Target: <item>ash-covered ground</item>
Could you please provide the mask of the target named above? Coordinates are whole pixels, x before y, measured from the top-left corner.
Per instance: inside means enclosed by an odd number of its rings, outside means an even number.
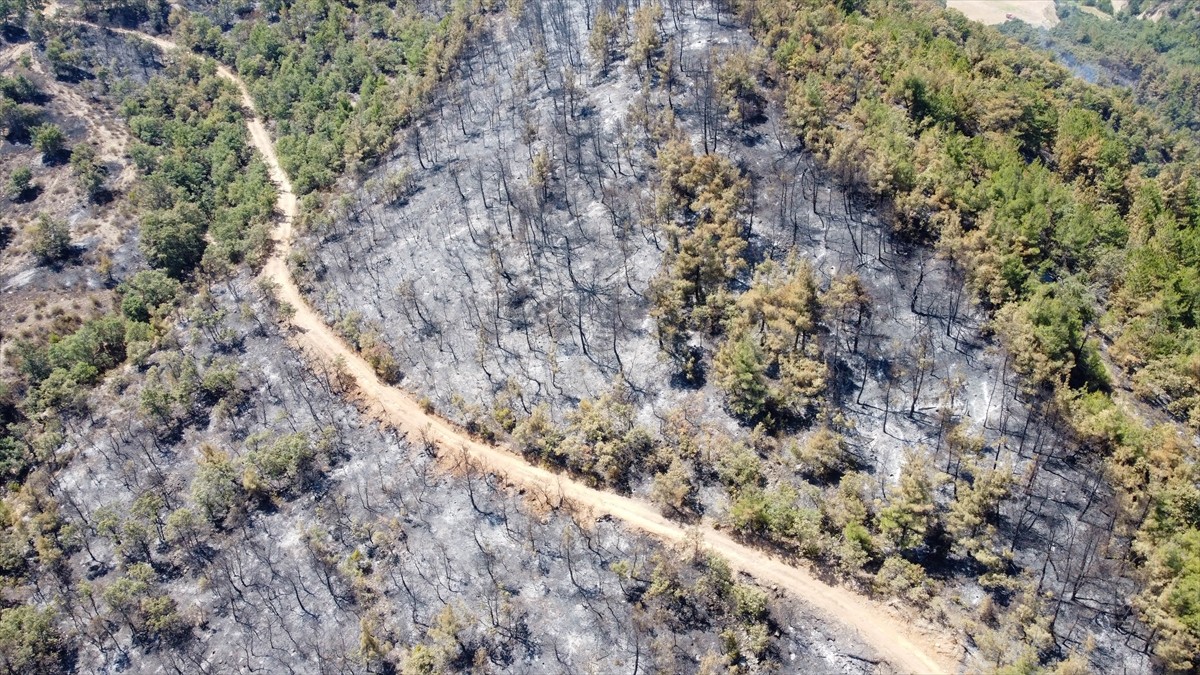
[[[1094,641],[1093,667],[1138,672],[1150,668],[1145,633],[1126,604],[1135,587],[1126,576],[1129,541],[1112,533],[1115,515],[1098,463],[1059,434],[1059,425],[1022,391],[1005,354],[987,337],[985,320],[960,275],[936,252],[894,236],[862,195],[845,193],[798,148],[771,96],[751,125],[732,123],[713,100],[714,63],[754,48],[747,33],[706,6],[665,6],[663,60],[675,66],[648,78],[627,58],[602,69],[587,47],[596,8],[584,3],[526,3],[519,17],[497,17],[389,164],[352,189],[313,225],[293,265],[310,298],[332,323],[346,322],[379,332],[400,358],[404,387],[431,399],[439,410],[454,415],[457,398],[487,409],[500,394],[517,400],[526,412],[545,402],[560,416],[621,381],[635,393],[643,420],[655,427],[673,409],[684,408],[689,418],[739,433],[715,386],[682,387],[657,342],[646,293],[666,246],[652,225],[654,166],[647,122],[670,115],[695,146],[732,157],[752,182],[753,208],[748,217],[751,262],[797,255],[811,262],[822,285],[838,274],[857,273],[871,297],[871,315],[857,337],[829,334],[825,346],[833,376],[828,394],[844,418],[854,458],[873,477],[873,498],[885,501],[895,486],[905,451],[927,452],[941,471],[951,471],[944,440],[947,420],[961,422],[984,439],[986,464],[1012,472],[1013,490],[1002,506],[997,545],[1011,555],[1011,575],[1037,585],[1061,653]],[[985,596],[968,565],[952,562],[930,570],[946,582],[946,592],[970,617]],[[706,512],[720,519],[726,502],[719,491],[703,490]],[[947,480],[938,491],[947,500],[954,486]]]
[[[81,637],[76,666],[80,672],[386,672],[423,649],[445,667],[483,672],[685,672],[722,662],[730,641],[748,643],[746,623],[730,594],[752,582],[724,572],[693,547],[669,549],[614,522],[579,513],[550,494],[517,494],[451,457],[436,458],[421,442],[397,437],[344,401],[334,374],[291,350],[271,321],[271,303],[245,281],[236,281],[198,301],[208,319],[177,329],[178,351],[164,349],[145,366],[117,374],[92,398],[93,414],[70,423],[62,454],[72,458],[51,487],[65,517],[79,527],[83,543],[70,565],[87,573],[74,590],[49,578],[37,591],[45,602],[58,600]],[[766,647],[742,661],[752,671],[878,673],[878,659],[852,636],[805,611],[802,599],[767,589],[767,611],[757,620],[765,627]],[[115,587],[128,584],[138,565],[148,565],[153,577],[131,593],[171,598],[179,624],[169,637],[148,638],[135,610],[117,611]],[[314,454],[301,472],[256,493],[243,467],[255,465],[249,456],[299,434]],[[211,525],[205,519],[200,475],[219,455],[241,471],[226,488],[240,494],[224,518]],[[204,400],[204,384],[188,406],[184,394],[232,367],[236,383],[218,401]],[[167,420],[148,413],[148,404],[165,392],[177,407]]]

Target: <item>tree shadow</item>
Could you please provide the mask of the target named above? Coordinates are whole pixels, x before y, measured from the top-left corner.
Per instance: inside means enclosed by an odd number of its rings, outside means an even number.
[[[5,141],[13,145],[23,145],[27,146],[32,144],[32,124],[22,124],[18,125],[14,124],[9,128],[7,133],[3,137]]]
[[[0,23],[0,36],[8,43],[13,44],[27,41],[31,38],[28,33],[23,27],[13,24],[4,24]]]
[[[830,360],[828,369],[829,377],[826,387],[825,396],[834,408],[843,408],[857,395],[861,387],[854,368],[848,360],[841,354]],[[868,363],[869,368],[869,357],[863,357]]]
[[[23,204],[31,202],[35,200],[42,194],[43,190],[42,186],[37,184],[32,184],[10,199],[14,204]],[[4,243],[3,234],[0,234],[0,249],[4,249]],[[6,224],[5,228],[11,229]]]
[[[101,206],[109,204],[116,198],[116,194],[111,190],[106,187],[100,187],[91,197],[91,201],[95,204]]]
[[[124,6],[114,8],[106,11],[107,25],[124,29],[136,30],[141,22],[151,19],[150,14],[144,7]]]
[[[52,151],[47,151],[42,153],[42,162],[44,166],[57,167],[63,165],[69,160],[70,152],[66,147]]]
[[[76,66],[59,62],[52,64],[51,69],[53,72],[55,79],[70,84],[79,84],[86,81],[95,79],[95,75],[86,69]]]
[[[60,272],[69,267],[73,267],[81,264],[83,254],[88,250],[84,247],[76,244],[70,244],[63,253],[54,259],[42,262],[43,266],[56,273]]]
[[[669,380],[672,389],[695,391],[702,389],[707,381],[707,370],[704,363],[703,351],[699,346],[689,345],[681,351],[678,356],[672,356],[675,366]]]

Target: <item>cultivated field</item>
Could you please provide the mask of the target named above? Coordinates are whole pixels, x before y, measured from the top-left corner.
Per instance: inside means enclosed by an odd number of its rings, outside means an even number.
[[[960,11],[969,18],[990,25],[1000,24],[1011,19],[1020,20],[1034,26],[1049,28],[1057,24],[1058,20],[1053,0],[947,0],[947,7]]]

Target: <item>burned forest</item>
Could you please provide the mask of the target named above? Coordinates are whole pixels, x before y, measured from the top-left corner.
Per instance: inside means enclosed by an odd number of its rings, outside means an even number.
[[[1200,178],[1193,135],[1145,97],[1082,81],[1047,55],[931,2],[894,0],[829,4],[804,0],[547,0],[182,2],[0,0],[0,521],[0,666],[8,673],[590,673],[1193,672],[1200,664],[1200,481],[1196,463],[1200,295],[1192,235],[1200,228]]]

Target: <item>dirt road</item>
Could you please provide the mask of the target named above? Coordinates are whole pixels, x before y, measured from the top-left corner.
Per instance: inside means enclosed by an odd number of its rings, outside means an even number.
[[[238,85],[249,115],[247,122],[252,144],[262,154],[279,189],[278,207],[283,219],[273,236],[276,246],[262,273],[278,285],[280,300],[294,307],[295,340],[310,356],[328,361],[343,360],[363,399],[382,418],[412,438],[428,441],[451,453],[466,453],[477,465],[500,476],[512,485],[560,496],[592,512],[621,519],[630,526],[670,542],[679,542],[695,530],[710,549],[728,560],[731,566],[756,578],[761,584],[778,586],[807,602],[821,617],[843,624],[897,671],[909,673],[937,673],[957,671],[957,646],[952,639],[921,634],[908,620],[883,605],[847,589],[823,583],[806,570],[788,564],[742,544],[708,523],[689,529],[664,518],[653,504],[598,490],[524,461],[515,453],[475,441],[448,421],[427,413],[410,395],[381,381],[367,362],[343,342],[307,304],[284,264],[291,247],[293,222],[297,214],[297,200],[276,156],[273,143],[242,81],[223,66],[218,73]],[[121,30],[172,51],[177,46],[162,38]]]

